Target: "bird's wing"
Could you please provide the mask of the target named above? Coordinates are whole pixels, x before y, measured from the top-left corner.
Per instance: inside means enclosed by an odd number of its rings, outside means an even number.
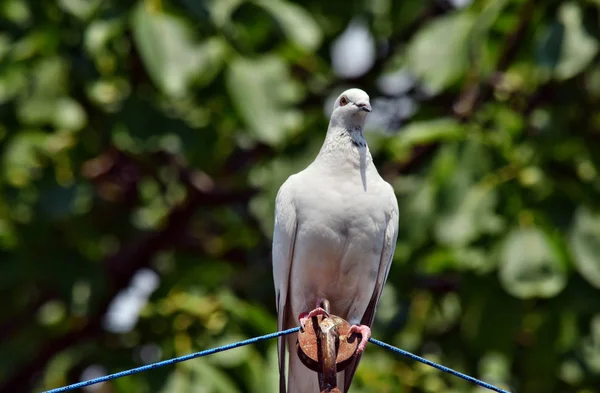
[[[397,200],[392,188],[391,203],[391,210],[387,222],[382,251],[380,259],[378,275],[375,287],[368,306],[361,320],[362,325],[372,326],[376,309],[386,281],[390,269],[395,248],[398,234],[399,217]],[[347,393],[359,363],[361,355],[355,357],[351,364],[344,370],[344,392]]]
[[[278,330],[284,330],[286,321],[290,316],[287,315],[288,310],[289,280],[294,250],[297,227],[297,220],[293,197],[292,176],[282,185],[278,193],[276,200],[272,255],[274,280],[278,317]],[[286,351],[286,340],[283,336],[278,338],[278,352],[280,375],[280,392],[285,393],[286,389],[285,374],[286,365],[285,361]]]

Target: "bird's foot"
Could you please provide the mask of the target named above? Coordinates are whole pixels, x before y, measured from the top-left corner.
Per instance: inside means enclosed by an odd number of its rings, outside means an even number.
[[[304,330],[307,319],[308,320],[315,316],[322,315],[326,317],[329,317],[329,313],[321,307],[318,307],[313,310],[309,312],[304,312],[300,314],[299,318],[299,322],[301,326],[301,329]]]
[[[357,348],[356,353],[358,355],[362,354],[362,353],[365,349],[368,341],[371,336],[371,330],[369,326],[365,325],[352,325],[350,329],[350,333],[357,333],[361,335],[362,336]]]

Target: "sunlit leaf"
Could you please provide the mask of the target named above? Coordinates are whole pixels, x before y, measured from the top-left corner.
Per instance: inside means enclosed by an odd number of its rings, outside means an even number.
[[[276,342],[274,341],[269,343],[267,351],[266,359],[257,357],[252,359],[247,363],[249,378],[250,392],[255,393],[275,393],[279,392],[279,369]]]
[[[118,19],[111,20],[100,20],[90,23],[85,32],[84,39],[84,46],[87,52],[93,55],[96,55],[103,50],[105,50],[110,41],[111,40],[119,36],[119,34],[123,34],[124,23]]]
[[[437,197],[436,216],[434,231],[436,240],[444,245],[459,246],[466,246],[485,234],[495,234],[500,232],[504,225],[502,217],[495,212],[498,201],[498,191],[481,180],[487,173],[491,165],[489,151],[484,145],[472,140],[464,142],[445,145],[439,152],[431,171],[431,179],[439,188]]]
[[[87,116],[83,108],[77,101],[67,97],[64,97],[57,100],[54,105],[54,112],[53,121],[54,125],[57,129],[68,130],[79,130],[84,127],[87,121]]]
[[[2,16],[6,18],[10,22],[23,26],[30,22],[32,14],[31,10],[29,6],[26,2],[18,0],[8,0],[3,2],[2,7]]]
[[[53,387],[64,385],[66,382],[66,377],[69,371],[78,360],[78,356],[74,355],[72,351],[65,351],[52,359],[49,363],[44,371],[44,375],[43,377],[45,386],[49,389]]]
[[[209,360],[211,363],[215,365],[229,368],[238,366],[247,362],[250,356],[251,348],[246,346],[233,350],[221,352],[212,356]],[[241,341],[248,338],[237,335],[226,335],[219,340],[212,343],[215,347]]]
[[[44,155],[48,135],[40,131],[22,131],[14,137],[5,148],[2,160],[3,172],[5,177],[9,183],[15,186],[23,186],[27,184],[36,177],[43,165],[42,159]]]
[[[447,211],[440,215],[436,223],[435,230],[436,237],[441,244],[445,244],[459,246],[463,246],[468,244],[477,238],[480,234],[490,232],[498,232],[502,227],[502,220],[494,214],[494,209],[497,202],[497,196],[495,192],[483,186],[473,186],[461,197],[459,202]]]
[[[135,40],[145,65],[153,80],[161,90],[170,95],[181,95],[187,92],[191,87],[192,82],[209,83],[222,66],[224,50],[224,43],[218,38],[213,38],[202,42],[195,39],[192,30],[183,19],[177,17],[153,8],[141,1],[133,16],[133,31]]]
[[[401,183],[399,193],[399,203],[400,215],[404,221],[412,223],[409,225],[401,225],[399,228],[399,237],[401,241],[408,241],[412,247],[417,247],[428,240],[428,233],[434,223],[435,217],[435,188],[430,181],[420,181],[410,182],[414,184],[403,185],[409,182]]]
[[[418,32],[410,43],[407,50],[407,63],[409,68],[432,92],[437,93],[456,81],[464,72],[468,64],[467,37],[476,19],[468,12],[459,12],[437,18],[429,23]]]
[[[99,6],[103,2],[100,0],[59,0],[58,3],[60,4],[61,8],[70,13],[81,19],[88,19]]]
[[[573,254],[575,265],[580,274],[591,284],[597,288],[600,288],[600,214],[592,211],[585,207],[580,207],[575,214],[575,219],[572,227],[570,231],[569,241]]]
[[[531,228],[529,229],[518,229],[511,231],[505,239],[500,257],[500,279],[505,289],[514,296],[522,298],[540,297],[546,298],[555,296],[563,290],[567,281],[567,275],[561,257],[554,248],[546,234],[539,229]]]
[[[401,157],[407,153],[411,147],[418,145],[461,139],[465,133],[464,129],[456,120],[449,118],[442,118],[438,119],[413,122],[402,129],[391,141],[387,146],[390,152],[395,155]]]
[[[559,11],[559,18],[564,26],[564,38],[562,43],[560,60],[556,67],[556,74],[559,79],[566,79],[574,76],[583,70],[594,58],[598,51],[598,44],[597,39],[593,37],[588,33],[583,25],[583,14],[581,8],[574,2],[563,3]]]
[[[185,392],[189,392],[190,378],[187,372],[177,369],[171,373],[167,379],[163,388],[158,393]]]
[[[279,23],[281,27],[290,40],[300,47],[308,51],[317,49],[321,42],[322,38],[321,30],[316,22],[310,14],[299,5],[287,1],[277,0],[261,0],[257,2],[270,12]]]
[[[257,59],[248,59],[239,57],[231,62],[227,75],[227,87],[236,107],[248,125],[253,136],[266,143],[276,145],[282,143],[292,132],[297,130],[301,120],[300,113],[296,110],[291,108],[292,104],[300,98],[301,94],[299,87],[291,78],[284,62],[279,58],[272,56],[268,56]]]
[[[210,12],[212,19],[216,25],[221,27],[229,22],[232,12],[245,0],[210,0],[205,2],[207,7]]]
[[[507,0],[498,0],[489,3],[485,3],[485,7],[475,21],[468,38],[469,44],[469,55],[471,60],[479,67],[488,70],[493,62],[489,61],[491,51],[488,44],[490,41],[490,32],[502,11],[510,2]]]
[[[200,392],[215,393],[236,393],[240,391],[236,386],[233,380],[228,375],[218,368],[213,366],[206,359],[197,359],[196,361],[190,362],[185,366],[193,373],[191,384],[192,382],[190,393]],[[182,390],[174,390],[171,392],[185,392]]]

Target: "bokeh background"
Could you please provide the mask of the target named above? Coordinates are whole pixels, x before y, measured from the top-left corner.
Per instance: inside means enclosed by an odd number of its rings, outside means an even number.
[[[36,392],[277,330],[270,255],[274,197],[283,180],[312,161],[323,140],[334,97],[349,86],[368,91],[374,109],[367,123],[369,145],[381,174],[395,187],[400,205],[400,234],[391,272],[377,316],[374,337],[518,393],[598,393],[600,384],[600,54],[600,0],[520,0],[326,1],[252,0],[1,0],[0,11],[0,393]],[[86,388],[87,393],[194,393],[277,392],[277,368],[275,340]],[[483,393],[483,389],[370,345],[359,368],[352,392]]]

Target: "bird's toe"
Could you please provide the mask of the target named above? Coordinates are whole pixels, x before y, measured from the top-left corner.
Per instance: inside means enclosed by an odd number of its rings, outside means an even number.
[[[357,354],[360,355],[365,349],[368,341],[371,336],[371,330],[369,326],[365,325],[353,325],[350,329],[351,334],[352,333],[356,333],[361,335],[361,339],[358,345],[357,350]]]

